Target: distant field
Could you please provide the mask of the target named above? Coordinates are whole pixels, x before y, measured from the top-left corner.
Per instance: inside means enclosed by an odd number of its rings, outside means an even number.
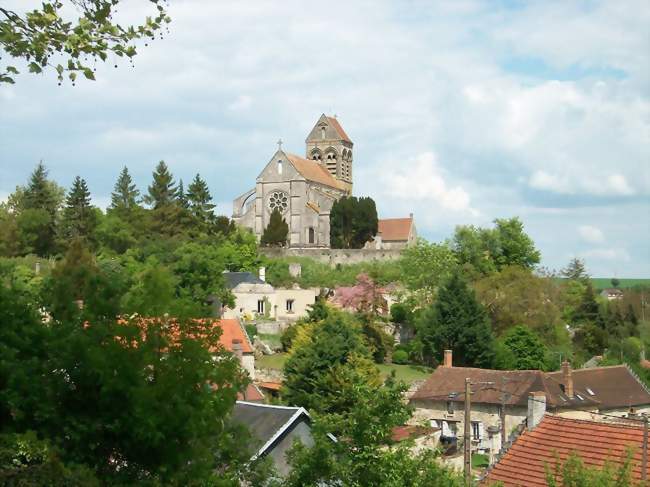
[[[632,288],[636,286],[641,286],[650,287],[650,278],[620,278],[618,287],[621,289],[627,289]],[[611,283],[611,278],[591,278],[591,281],[595,290],[599,291],[604,289],[613,287]],[[560,281],[566,280],[564,278],[556,278]]]
[[[631,279],[619,278],[620,283],[618,287],[622,289],[631,288],[638,285],[642,285],[650,288],[650,279],[646,279],[638,278],[634,279],[630,278]],[[612,287],[611,278],[592,278],[591,280],[595,289],[600,290]]]
[[[431,373],[432,369],[420,366],[389,364],[377,364],[382,376],[387,377],[394,370],[396,375],[396,379],[403,382],[410,383],[414,381],[426,379]],[[272,355],[266,355],[256,361],[256,367],[261,368],[281,370],[286,360],[286,354],[280,353]]]

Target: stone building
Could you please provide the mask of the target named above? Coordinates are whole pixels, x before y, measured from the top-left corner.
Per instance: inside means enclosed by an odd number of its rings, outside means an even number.
[[[271,213],[276,208],[280,210],[289,227],[289,247],[330,247],[329,213],[333,204],[340,197],[352,194],[353,160],[353,143],[343,129],[337,119],[323,114],[310,132],[306,140],[305,158],[282,150],[280,141],[278,148],[257,178],[255,187],[236,198],[233,203],[233,219],[237,224],[251,229],[259,240],[269,222]]]

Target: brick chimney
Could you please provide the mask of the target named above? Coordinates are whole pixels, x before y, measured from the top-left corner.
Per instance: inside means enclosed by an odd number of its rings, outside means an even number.
[[[571,366],[569,362],[565,360],[562,364],[562,371],[564,390],[565,394],[567,395],[569,399],[574,399],[574,391],[572,375],[572,370]]]
[[[452,350],[448,349],[444,350],[444,356],[443,367],[451,368],[453,365],[452,356]]]
[[[528,396],[527,421],[527,426],[528,430],[533,430],[542,420],[546,411],[546,396],[544,392],[530,392]]]
[[[236,355],[240,363],[244,362],[243,361],[243,353],[242,340],[240,339],[233,339],[232,342],[232,351],[234,355]]]

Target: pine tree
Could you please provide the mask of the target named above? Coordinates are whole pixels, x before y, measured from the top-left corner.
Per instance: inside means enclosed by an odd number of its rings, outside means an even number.
[[[179,207],[185,210],[189,209],[189,203],[186,192],[185,193],[183,182],[180,178],[176,193],[176,200]]]
[[[148,195],[144,198],[148,204],[152,205],[153,209],[157,209],[172,205],[175,201],[177,191],[174,184],[173,177],[164,161],[161,160],[153,173],[153,182],[148,188]]]
[[[199,222],[206,223],[212,222],[214,218],[213,210],[216,205],[211,203],[212,197],[206,182],[197,173],[194,179],[188,188],[187,197],[189,201],[189,206],[193,215]]]
[[[126,212],[130,211],[137,207],[140,193],[135,184],[134,184],[126,166],[122,170],[114,187],[114,191],[111,195],[111,202],[110,209]]]
[[[485,367],[492,366],[494,358],[494,339],[487,313],[483,307],[477,300],[474,292],[457,270],[439,291],[437,300],[434,304],[424,311],[417,324],[417,331],[425,347],[424,353],[431,359],[442,354],[445,349],[453,350],[454,363],[460,366]]]
[[[90,194],[85,180],[77,176],[75,179],[66,199],[66,203],[63,214],[62,226],[64,238],[71,238],[80,237],[89,239],[92,238],[96,224],[96,216],[94,208],[91,205]]]
[[[268,246],[282,246],[286,244],[288,236],[288,225],[277,208],[271,213],[270,221],[261,238],[261,244]]]
[[[581,301],[573,314],[573,322],[576,324],[597,324],[602,327],[604,324],[602,319],[601,319],[599,307],[591,281],[587,281],[587,284],[582,295]]]
[[[47,170],[41,161],[36,168],[31,175],[28,185],[24,190],[19,206],[20,215],[18,216],[19,230],[19,237],[26,252],[34,252],[40,255],[48,255],[55,252],[56,218],[60,203],[60,197],[57,193],[58,186],[47,179]]]
[[[378,226],[378,221],[376,207],[374,200],[368,197],[357,198],[357,197],[350,196],[341,198],[333,204],[330,214],[330,237],[332,248],[362,248],[366,242],[370,240],[377,232]]]
[[[584,260],[577,258],[573,258],[566,267],[562,269],[561,274],[568,279],[586,282],[590,277],[587,272]]]

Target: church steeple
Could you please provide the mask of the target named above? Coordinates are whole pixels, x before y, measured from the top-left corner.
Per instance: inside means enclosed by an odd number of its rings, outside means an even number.
[[[349,191],[352,192],[352,164],[353,160],[352,153],[353,143],[345,132],[335,116],[331,117],[322,114],[306,139],[306,158],[317,161],[321,164],[337,179],[345,183]]]

